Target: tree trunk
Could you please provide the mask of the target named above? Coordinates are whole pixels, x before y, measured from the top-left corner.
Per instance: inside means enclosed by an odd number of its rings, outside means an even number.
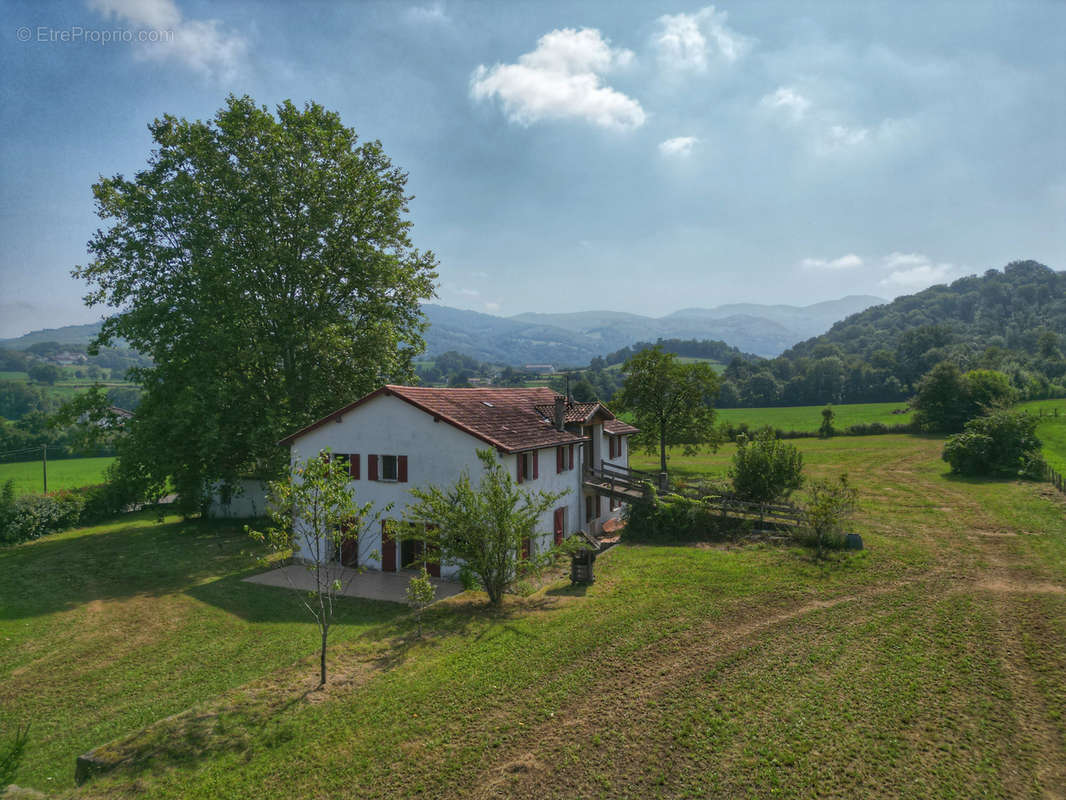
[[[666,444],[666,427],[664,423],[660,427],[660,472],[665,473],[667,472]]]
[[[322,638],[320,658],[320,688],[326,684],[327,674],[326,662],[327,644],[328,630],[323,626],[322,633]]]

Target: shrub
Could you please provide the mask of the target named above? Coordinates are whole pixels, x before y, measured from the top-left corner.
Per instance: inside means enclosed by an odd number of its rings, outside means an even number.
[[[802,457],[797,448],[778,439],[772,430],[764,429],[757,434],[754,440],[739,438],[729,473],[736,497],[741,500],[758,503],[770,503],[789,494],[802,484]]]
[[[826,547],[840,547],[844,544],[843,521],[857,510],[858,498],[857,490],[850,485],[846,474],[841,474],[837,481],[818,479],[810,481],[807,487],[807,500],[801,507],[803,525],[812,542],[817,548],[818,558]]]
[[[15,498],[7,514],[6,524],[0,534],[0,544],[14,544],[39,538],[44,535],[64,530],[79,524],[85,503],[84,497],[79,493],[71,491],[59,491],[47,494],[28,494]]]
[[[953,473],[975,476],[999,476],[1038,479],[1043,477],[1045,467],[1040,451],[1042,442],[1034,435],[1038,419],[1027,413],[998,410],[967,422],[963,432],[949,437],[942,452],[942,459],[949,463]]]
[[[652,487],[648,486],[645,497],[628,503],[623,513],[626,524],[622,536],[628,541],[656,542],[705,541],[727,538],[737,531],[738,523],[734,520],[724,519],[714,512],[702,501],[672,494],[659,497]]]

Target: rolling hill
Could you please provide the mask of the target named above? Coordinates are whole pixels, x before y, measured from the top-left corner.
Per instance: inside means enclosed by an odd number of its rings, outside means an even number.
[[[432,304],[422,306],[430,325],[426,333],[426,356],[431,357],[453,350],[483,361],[511,364],[550,363],[559,366],[584,366],[595,356],[604,355],[640,341],[663,339],[721,340],[744,351],[767,357],[775,356],[797,342],[827,331],[835,321],[884,301],[871,296],[852,296],[804,307],[777,305],[740,304],[706,309],[690,308],[660,318],[613,311],[590,311],[560,314],[527,313],[504,317]],[[88,344],[100,329],[100,322],[31,332],[19,338],[0,340],[0,348],[23,349],[39,342],[54,341],[73,346]]]

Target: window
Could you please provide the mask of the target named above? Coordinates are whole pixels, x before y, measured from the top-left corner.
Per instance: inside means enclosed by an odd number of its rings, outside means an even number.
[[[381,455],[381,471],[380,476],[382,481],[394,481],[398,480],[398,460],[396,455]]]
[[[535,450],[516,454],[516,482],[521,483],[528,480],[534,480],[539,477],[538,458],[538,454]]]
[[[371,481],[408,482],[408,457],[404,455],[384,455],[369,454],[367,458],[368,473],[367,479]]]

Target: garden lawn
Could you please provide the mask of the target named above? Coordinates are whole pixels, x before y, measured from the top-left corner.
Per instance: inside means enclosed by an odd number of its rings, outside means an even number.
[[[71,531],[0,551],[0,733],[6,741],[18,723],[31,722],[30,741],[18,783],[46,791],[72,787],[75,757],[93,747],[288,664],[316,650],[317,630],[295,591],[246,583],[240,578],[263,570],[257,545],[235,524],[183,523],[172,517],[160,524],[146,511],[107,525]],[[343,599],[333,641],[348,640],[407,609],[393,604]]]
[[[822,422],[821,412],[825,405],[813,406],[716,409],[716,420],[734,424],[747,423],[752,430],[766,426],[786,431],[817,432]],[[905,401],[899,402],[833,405],[834,427],[841,432],[851,425],[879,422],[887,426],[911,423],[912,415]],[[900,410],[904,413],[892,413]]]
[[[769,797],[1053,797],[1066,783],[1066,525],[1062,498],[1043,484],[951,479],[935,438],[879,436],[799,441],[812,475],[847,471],[862,493],[862,511],[852,524],[868,544],[865,551],[837,553],[820,563],[799,547],[758,543],[693,546],[618,546],[596,562],[596,584],[575,590],[563,579],[528,598],[510,598],[500,613],[486,613],[468,594],[436,605],[427,614],[428,639],[418,642],[402,618],[370,630],[336,649],[335,672],[359,677],[320,693],[278,693],[273,704],[258,684],[220,695],[191,714],[115,744],[111,752],[133,757],[117,771],[67,793],[72,797],[234,798],[305,797]],[[98,627],[92,620],[93,592],[83,592],[69,601],[82,622],[73,638]],[[672,464],[721,471],[729,452],[695,460],[675,457]],[[196,655],[210,659],[230,645],[219,636],[204,638]],[[37,671],[42,695],[64,684],[46,669]],[[41,653],[69,632],[38,630]],[[235,583],[227,603],[252,602]],[[162,648],[140,662],[170,658]],[[219,624],[218,634],[234,626],[233,616]]]
[[[48,490],[69,489],[104,483],[107,469],[114,460],[114,456],[86,458],[49,460],[47,464]],[[0,487],[9,480],[14,480],[14,488],[16,495],[31,492],[41,492],[43,488],[43,470],[40,458],[38,460],[12,463],[0,463]]]

